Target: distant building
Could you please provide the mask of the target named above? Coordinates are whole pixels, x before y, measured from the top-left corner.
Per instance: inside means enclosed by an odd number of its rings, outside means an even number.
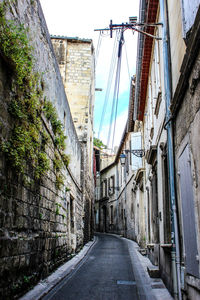
[[[145,244],[145,218],[144,195],[144,171],[141,157],[134,156],[131,152],[133,149],[142,150],[142,144],[141,125],[139,121],[134,122],[133,119],[135,82],[135,78],[131,78],[131,82],[129,103],[128,118],[120,144],[114,160],[110,161],[110,164],[104,165],[102,162],[99,178],[100,193],[97,194],[98,197],[99,209],[98,215],[99,219],[99,230],[103,232],[116,233],[135,240],[143,247]],[[121,164],[120,157],[121,153],[124,153],[126,157],[124,166]]]
[[[94,59],[94,50],[92,40],[57,36],[52,36],[51,38],[59,66],[69,104],[77,134],[82,147],[82,177],[83,199],[85,210],[84,224],[85,226],[85,241],[91,238],[93,223],[92,217],[94,197],[93,157],[93,123],[94,101],[94,95],[95,91],[94,82],[95,78]]]

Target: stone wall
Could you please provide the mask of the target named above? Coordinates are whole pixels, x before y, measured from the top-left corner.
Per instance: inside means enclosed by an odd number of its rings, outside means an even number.
[[[77,133],[80,140],[85,140],[88,134],[88,126],[91,135],[93,121],[94,91],[94,56],[93,49],[92,40],[88,40],[76,38],[60,37],[52,37],[52,41],[60,68],[61,74],[65,88],[66,93],[68,97],[69,103]]]
[[[11,19],[18,24],[24,24],[28,29],[28,35],[34,58],[34,72],[38,72],[42,79],[41,87],[43,91],[41,100],[48,99],[56,108],[59,120],[63,123],[65,136],[67,136],[65,153],[71,156],[68,168],[63,168],[62,172],[65,177],[64,184],[60,188],[56,188],[56,175],[54,164],[56,147],[54,134],[50,123],[43,114],[41,115],[42,127],[42,132],[47,134],[50,143],[44,148],[50,162],[50,169],[39,181],[34,178],[33,171],[28,162],[29,158],[27,156],[26,180],[12,168],[8,162],[4,153],[0,152],[0,299],[11,299],[16,295],[20,295],[41,278],[45,276],[63,262],[69,259],[71,254],[83,245],[83,214],[84,209],[81,182],[81,149],[71,115],[59,69],[39,1],[21,0],[19,1],[12,1],[6,15],[6,19]],[[15,121],[8,111],[9,104],[15,95],[12,88],[14,73],[12,68],[0,55],[0,134],[1,140],[6,140],[10,135],[11,130],[15,125]],[[57,156],[61,157],[59,151]]]
[[[82,153],[82,161],[81,165],[82,173],[83,199],[84,207],[84,240],[88,241],[92,236],[93,219],[92,216],[94,201],[94,190],[93,167],[93,121],[94,99],[95,88],[94,85],[94,78],[95,74],[94,69],[94,52],[92,40],[88,39],[70,38],[67,37],[53,36],[52,41],[53,45],[59,65],[65,89],[77,134],[78,138],[81,143]]]

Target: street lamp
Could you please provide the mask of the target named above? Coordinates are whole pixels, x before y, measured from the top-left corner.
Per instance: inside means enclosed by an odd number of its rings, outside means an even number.
[[[120,155],[120,162],[123,167],[125,164],[126,159],[126,155],[127,153],[131,153],[136,156],[142,158],[144,155],[145,157],[145,150],[143,149],[137,149],[133,150],[124,150],[125,153],[122,152]]]
[[[121,153],[120,156],[120,162],[123,167],[125,164],[126,159],[126,155],[123,153]]]

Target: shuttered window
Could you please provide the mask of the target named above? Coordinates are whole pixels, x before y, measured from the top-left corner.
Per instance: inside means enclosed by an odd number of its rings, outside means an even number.
[[[194,206],[193,189],[191,171],[190,155],[189,150],[189,146],[187,145],[178,160],[179,165],[180,185],[180,191],[182,210],[183,233],[184,237],[185,254],[186,260],[186,269],[189,274],[199,277],[199,266],[197,258],[198,253],[197,248],[197,242],[196,238],[197,234],[195,226],[195,217]]]

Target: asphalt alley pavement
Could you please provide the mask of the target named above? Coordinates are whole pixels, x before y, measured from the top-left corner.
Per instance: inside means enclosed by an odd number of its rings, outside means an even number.
[[[39,299],[48,300],[133,300],[169,300],[173,299],[164,285],[161,279],[157,279],[150,278],[147,272],[147,266],[150,266],[151,264],[148,258],[141,255],[138,251],[139,247],[135,242],[119,236],[110,234],[97,234],[94,241],[87,244],[79,254],[56,271],[44,281],[40,282],[34,289],[21,298],[21,300],[35,300]]]

